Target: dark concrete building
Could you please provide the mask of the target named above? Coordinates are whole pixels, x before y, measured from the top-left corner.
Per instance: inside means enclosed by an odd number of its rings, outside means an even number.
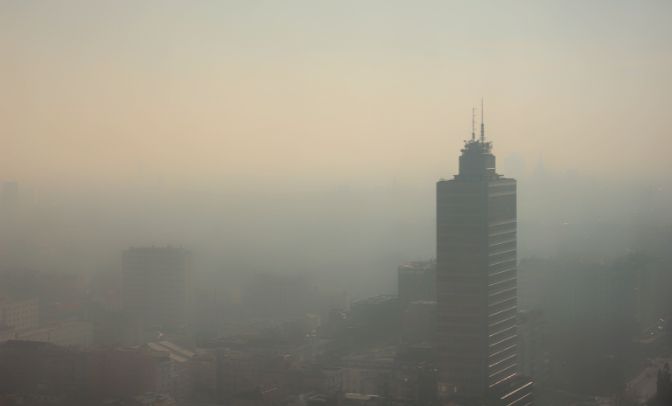
[[[484,127],[481,123],[481,134],[478,140],[472,131],[472,139],[466,142],[459,160],[459,172],[452,180],[442,180],[437,183],[437,346],[440,372],[439,387],[442,396],[460,399],[459,404],[484,405],[496,393],[498,398],[508,399],[507,405],[531,405],[531,385],[527,386],[509,397],[505,392],[518,380],[517,315],[517,270],[516,181],[496,174],[491,142],[485,142]]]
[[[435,342],[436,326],[436,301],[415,301],[410,303],[402,310],[401,317],[401,342],[405,345],[413,345],[423,343],[432,344]]]

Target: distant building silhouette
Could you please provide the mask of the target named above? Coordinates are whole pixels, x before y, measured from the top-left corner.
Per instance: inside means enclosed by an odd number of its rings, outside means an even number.
[[[124,309],[139,319],[145,329],[154,329],[163,331],[174,332],[182,330],[186,326],[191,296],[191,285],[190,256],[189,252],[183,249],[171,247],[143,247],[129,249],[124,253],[123,264],[123,301]]]
[[[478,140],[472,132],[472,139],[466,142],[459,160],[459,173],[451,180],[442,180],[437,183],[437,345],[440,372],[439,385],[441,395],[466,405],[532,405],[531,382],[518,376],[517,320],[516,181],[495,173],[495,157],[491,151],[491,143],[485,141],[484,127],[481,123],[481,134]]]
[[[19,186],[17,182],[9,181],[0,183],[0,207],[5,210],[9,210],[14,208],[17,204],[19,199]]]
[[[435,285],[436,279],[436,263],[433,261],[417,261],[407,263],[398,267],[398,295],[402,310],[407,307],[410,303],[417,301],[434,301],[436,297]]]

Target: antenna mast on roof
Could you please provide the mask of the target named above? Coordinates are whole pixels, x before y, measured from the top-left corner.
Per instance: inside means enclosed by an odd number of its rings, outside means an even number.
[[[485,142],[484,120],[484,108],[483,97],[481,100],[481,117],[480,136],[480,140],[482,143]]]
[[[472,125],[471,140],[472,142],[475,141],[475,107],[472,107]]]

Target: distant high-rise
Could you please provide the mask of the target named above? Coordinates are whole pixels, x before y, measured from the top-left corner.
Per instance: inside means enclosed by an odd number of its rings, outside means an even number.
[[[442,394],[460,399],[465,404],[531,405],[531,382],[522,380],[517,375],[517,270],[516,181],[495,173],[495,157],[491,151],[491,143],[485,140],[484,127],[481,123],[481,135],[477,140],[475,134],[466,142],[459,160],[459,174],[451,180],[442,180],[437,183],[437,347],[440,366],[440,390]],[[493,395],[502,402],[492,402]]]
[[[405,264],[398,267],[398,292],[399,300],[402,310],[410,303],[416,301],[436,301],[435,285],[436,275],[436,265],[434,261],[417,261]]]
[[[0,186],[0,207],[4,209],[13,209],[16,205],[18,200],[19,192],[19,188],[18,183],[12,181],[3,182]]]
[[[123,263],[123,300],[124,308],[132,315],[138,317],[145,328],[171,331],[178,331],[186,325],[190,300],[190,290],[191,282],[189,261],[190,255],[186,250],[170,247],[143,247],[127,249],[124,254]]]

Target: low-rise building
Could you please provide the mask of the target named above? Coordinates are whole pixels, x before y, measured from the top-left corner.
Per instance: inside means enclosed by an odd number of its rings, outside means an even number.
[[[93,334],[93,328],[91,322],[71,320],[71,321],[56,322],[45,326],[23,330],[15,330],[12,335],[11,339],[24,341],[45,342],[60,346],[71,347],[88,347],[92,344]]]
[[[194,383],[195,363],[196,353],[169,341],[148,342],[147,347],[151,350],[158,352],[167,354],[170,361],[168,369],[167,382],[168,387],[167,392],[178,402],[185,400],[191,395]]]

